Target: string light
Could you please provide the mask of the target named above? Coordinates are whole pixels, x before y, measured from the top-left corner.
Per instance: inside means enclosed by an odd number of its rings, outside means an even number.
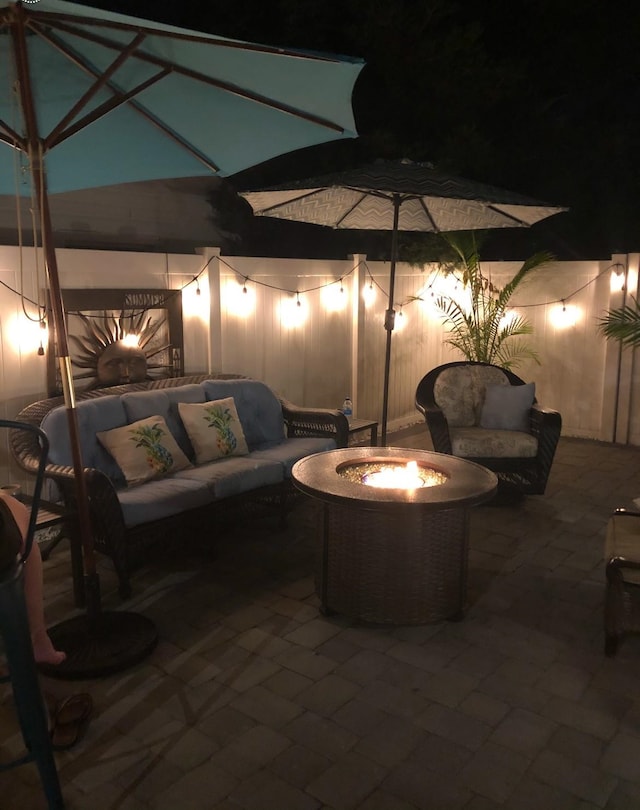
[[[41,334],[38,350],[37,348],[37,356],[44,356],[45,352],[43,342],[43,338]],[[41,331],[46,331],[47,327],[44,319],[40,319],[40,327]]]
[[[248,276],[246,276],[244,282],[242,291],[245,296],[248,292],[247,287],[246,285],[248,280]]]
[[[297,307],[301,307],[300,296],[299,298],[299,293],[300,292],[296,291],[296,305]]]
[[[196,282],[196,295],[199,296],[201,295],[201,291],[198,278],[197,276],[195,280]]]

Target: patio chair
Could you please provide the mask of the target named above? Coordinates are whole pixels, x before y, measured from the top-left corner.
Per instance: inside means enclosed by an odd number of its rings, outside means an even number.
[[[457,361],[438,366],[425,375],[417,386],[415,400],[417,409],[424,415],[435,451],[458,456],[478,463],[497,473],[501,492],[521,495],[544,494],[561,430],[561,416],[557,411],[542,408],[535,399],[533,383],[527,384],[512,372],[491,364],[472,361]]]
[[[617,509],[609,519],[605,544],[606,584],[604,610],[605,644],[605,655],[614,656],[623,635],[632,632],[640,632],[640,512],[621,509]]]
[[[49,810],[64,810],[65,803],[61,791],[48,725],[48,720],[33,652],[23,585],[23,563],[30,551],[34,538],[35,519],[33,513],[37,513],[44,474],[48,443],[46,435],[36,427],[27,424],[9,420],[0,420],[0,428],[23,430],[36,434],[42,448],[32,502],[32,516],[22,557],[0,572],[0,635],[9,674],[0,678],[0,682],[7,682],[11,684],[15,708],[25,747],[26,753],[10,761],[0,761],[0,772],[32,762],[36,764],[40,777],[42,787]]]

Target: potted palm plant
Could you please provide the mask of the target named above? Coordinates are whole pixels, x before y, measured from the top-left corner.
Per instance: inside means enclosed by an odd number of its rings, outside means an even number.
[[[435,302],[442,315],[448,334],[445,342],[459,350],[467,360],[486,362],[510,369],[528,358],[540,363],[536,353],[521,337],[532,334],[532,327],[528,320],[521,316],[505,318],[508,305],[515,291],[532,272],[553,260],[553,256],[546,252],[540,252],[527,259],[507,284],[501,288],[496,287],[483,273],[477,244],[474,236],[442,235],[453,249],[455,260],[445,270],[456,274],[470,294],[466,302],[462,302],[451,296],[441,294]]]

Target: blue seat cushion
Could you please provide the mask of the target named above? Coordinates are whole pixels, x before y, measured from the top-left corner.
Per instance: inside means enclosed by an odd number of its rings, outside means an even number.
[[[299,460],[309,455],[335,449],[337,445],[333,439],[320,437],[301,437],[297,438],[288,438],[277,444],[266,443],[251,453],[252,458],[263,460],[277,461],[283,465],[285,477],[290,479],[292,466]]]
[[[125,525],[129,528],[141,524],[157,520],[211,503],[211,492],[204,482],[173,476],[148,481],[139,486],[118,490],[117,494],[122,510]]]
[[[264,486],[282,483],[284,476],[284,467],[277,461],[256,459],[251,456],[234,456],[220,459],[180,471],[175,477],[191,481],[205,486],[208,490],[210,498],[220,499],[244,493]]]

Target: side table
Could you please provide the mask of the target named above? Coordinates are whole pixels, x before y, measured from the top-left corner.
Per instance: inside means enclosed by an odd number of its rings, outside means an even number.
[[[370,434],[369,442],[370,446],[377,446],[378,426],[378,422],[369,420],[355,418],[351,418],[349,421],[349,436],[350,438],[356,434],[368,430]]]

